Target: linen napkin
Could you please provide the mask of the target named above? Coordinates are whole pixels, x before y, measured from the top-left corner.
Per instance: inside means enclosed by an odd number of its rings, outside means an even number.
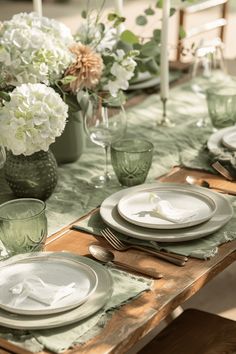
[[[19,306],[26,298],[30,298],[47,306],[53,305],[60,300],[65,297],[71,294],[75,291],[75,283],[71,283],[65,286],[60,286],[44,282],[39,276],[31,276],[26,278],[21,282],[19,282],[10,288],[9,291],[14,295],[11,301],[11,306]]]
[[[218,250],[218,246],[226,242],[231,241],[236,239],[236,197],[228,197],[231,201],[234,208],[234,214],[231,220],[223,227],[218,231],[211,235],[205,237],[190,241],[180,242],[174,243],[168,242],[164,242],[158,243],[154,241],[148,241],[139,239],[135,239],[115,231],[115,234],[123,241],[128,243],[151,247],[151,248],[159,250],[164,250],[175,253],[196,258],[203,259],[207,259],[212,257],[217,254]],[[95,235],[101,236],[100,231],[107,226],[103,221],[100,215],[99,210],[93,214],[89,216],[77,223],[77,225],[83,229],[83,230]]]
[[[153,280],[127,273],[109,266],[107,266],[113,280],[113,294],[105,307],[88,318],[76,323],[58,328],[34,331],[25,331],[5,329],[0,326],[0,336],[13,342],[16,344],[34,352],[38,352],[47,349],[56,353],[60,353],[78,343],[84,343],[98,334],[110,318],[116,309],[137,297],[143,292],[151,290],[153,284]]]
[[[152,204],[154,213],[163,218],[174,223],[180,223],[190,221],[193,217],[197,215],[197,210],[190,210],[177,208],[172,205],[168,200],[164,200],[159,197],[154,193],[151,193],[150,197],[150,201]]]

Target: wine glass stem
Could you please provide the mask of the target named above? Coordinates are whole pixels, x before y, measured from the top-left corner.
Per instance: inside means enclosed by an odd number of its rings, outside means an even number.
[[[109,176],[108,167],[108,157],[109,145],[105,145],[105,168],[104,175],[107,180]]]

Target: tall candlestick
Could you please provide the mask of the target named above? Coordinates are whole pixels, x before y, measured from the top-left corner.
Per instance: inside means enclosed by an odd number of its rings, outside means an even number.
[[[163,4],[162,19],[161,41],[161,48],[160,67],[160,71],[161,99],[163,100],[167,100],[169,96],[169,72],[168,51],[168,32],[169,22],[170,4],[170,0],[164,0]]]
[[[42,16],[42,0],[33,0],[33,8],[34,12],[35,12],[40,16]]]
[[[118,15],[122,16],[123,14],[123,0],[115,0],[115,9]]]
[[[162,19],[161,41],[161,45],[160,68],[160,93],[161,99],[163,106],[163,112],[162,119],[160,123],[160,125],[164,125],[170,127],[174,125],[167,117],[166,111],[167,101],[169,97],[169,71],[168,48],[168,38],[169,24],[170,4],[170,0],[163,0]]]

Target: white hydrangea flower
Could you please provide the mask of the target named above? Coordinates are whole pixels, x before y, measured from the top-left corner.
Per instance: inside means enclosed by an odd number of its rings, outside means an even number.
[[[74,59],[74,55],[70,52],[69,47],[73,42],[73,38],[68,28],[64,25],[54,20],[49,19],[45,17],[40,17],[34,13],[22,13],[15,15],[10,21],[4,21],[0,31],[0,68],[1,74],[4,79],[6,85],[11,85],[16,86],[25,83],[35,83],[39,82],[49,84],[62,77],[64,72]]]
[[[115,59],[110,71],[113,76],[104,86],[104,90],[108,90],[111,94],[112,96],[116,96],[119,90],[127,90],[129,86],[129,80],[133,77],[135,68],[137,64],[133,58],[132,56],[127,55],[124,51],[119,49],[119,50],[112,54]]]
[[[63,132],[68,114],[68,107],[57,93],[51,88],[43,84],[32,84],[23,84],[14,89],[10,94],[11,100],[5,103],[0,112],[0,140],[7,149],[12,151],[13,155],[18,155],[22,154],[27,156],[41,150],[48,151],[50,144],[54,142],[56,137],[60,136]]]

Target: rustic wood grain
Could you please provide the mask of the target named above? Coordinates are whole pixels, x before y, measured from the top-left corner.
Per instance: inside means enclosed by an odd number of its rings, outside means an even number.
[[[194,309],[190,309],[185,311],[176,319],[162,331],[147,345],[137,354],[152,354],[156,353],[161,354],[224,354],[222,353],[232,354],[236,354],[236,322],[213,314]]]

